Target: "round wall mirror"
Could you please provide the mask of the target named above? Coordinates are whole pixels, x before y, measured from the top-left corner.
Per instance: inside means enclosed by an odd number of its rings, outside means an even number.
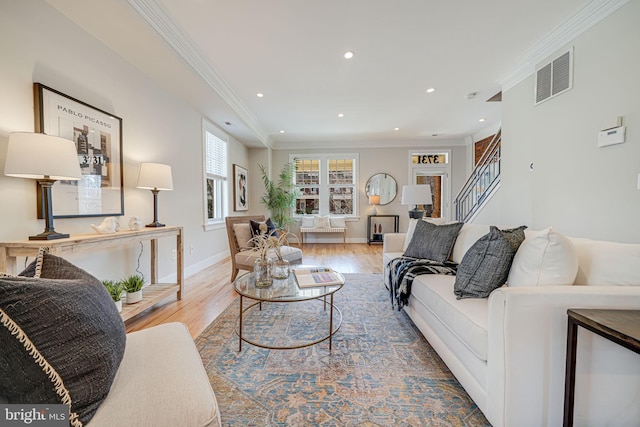
[[[391,175],[384,173],[379,173],[370,177],[366,184],[365,189],[366,196],[377,195],[381,196],[379,205],[385,205],[391,202],[395,199],[397,192],[397,182]]]

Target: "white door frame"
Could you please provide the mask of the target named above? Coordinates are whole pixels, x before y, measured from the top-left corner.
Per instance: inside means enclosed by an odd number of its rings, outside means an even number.
[[[442,149],[436,150],[411,150],[408,155],[409,169],[409,184],[417,184],[417,176],[442,176],[442,218],[446,221],[450,221],[451,215],[451,185],[450,181],[451,173],[451,150]],[[447,163],[431,164],[413,164],[412,156],[416,154],[424,154],[429,155],[446,154],[447,158]]]

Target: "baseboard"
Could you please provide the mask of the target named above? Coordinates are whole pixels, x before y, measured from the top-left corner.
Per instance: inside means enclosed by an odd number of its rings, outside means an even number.
[[[222,261],[230,256],[230,252],[227,250],[207,258],[189,266],[190,267],[185,268],[184,275],[185,279],[192,276],[209,267],[221,261]],[[177,281],[177,276],[175,272],[171,274],[160,278],[160,283],[171,283]]]

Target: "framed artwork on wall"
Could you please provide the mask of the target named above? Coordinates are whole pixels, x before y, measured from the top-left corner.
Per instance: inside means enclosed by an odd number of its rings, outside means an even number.
[[[247,169],[244,168],[238,165],[234,164],[233,166],[234,174],[234,211],[248,211],[248,197],[247,174]]]
[[[39,83],[34,84],[35,131],[64,138],[74,141],[83,178],[78,181],[59,181],[53,187],[53,215],[57,218],[124,215],[122,132],[122,119]],[[44,218],[41,190],[38,185],[38,218]]]

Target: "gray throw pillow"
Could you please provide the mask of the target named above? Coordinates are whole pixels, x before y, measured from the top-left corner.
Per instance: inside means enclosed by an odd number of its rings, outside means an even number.
[[[525,239],[524,230],[527,226],[522,226],[514,229],[500,230],[494,226],[490,226],[490,232],[474,243],[464,255],[458,267],[454,288],[457,299],[468,298],[484,298],[489,296],[492,291],[502,286],[506,282],[513,259],[520,245]]]
[[[82,279],[88,282],[97,281],[97,283],[101,283],[99,280],[89,273],[66,260],[57,256],[50,254],[48,251],[41,248],[37,258],[26,267],[18,276],[69,280]],[[37,267],[40,262],[40,270],[37,276]]]
[[[415,230],[411,240],[403,256],[421,259],[426,259],[442,263],[448,260],[459,232],[464,223],[456,223],[441,225],[436,225],[420,219],[416,224]]]
[[[0,277],[0,371],[0,395],[7,403],[27,403],[40,404],[63,403],[70,406],[70,424],[87,424],[108,394],[124,353],[126,337],[124,324],[110,296],[99,280],[65,260],[46,253],[42,261],[43,277],[48,273],[61,277],[53,278],[13,277]]]

